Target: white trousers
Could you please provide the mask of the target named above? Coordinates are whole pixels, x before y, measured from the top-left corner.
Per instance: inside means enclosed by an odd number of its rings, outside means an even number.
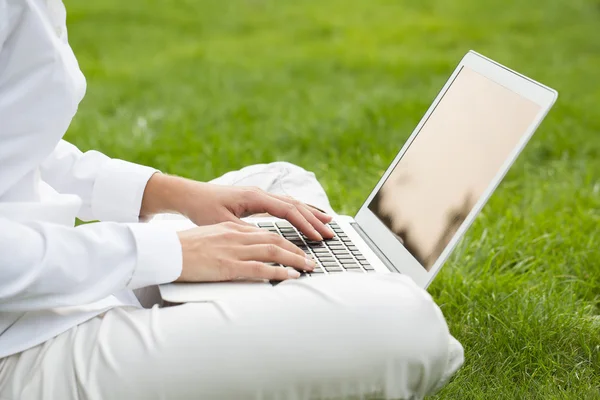
[[[339,398],[377,394],[384,398],[403,399],[421,398],[442,386],[463,363],[463,348],[450,334],[442,314],[427,292],[416,286],[408,277],[397,274],[381,275],[341,274],[331,276],[284,282],[260,295],[235,297],[208,303],[191,303],[174,307],[143,309],[128,307],[114,308],[40,345],[0,361],[0,399],[285,399]],[[325,193],[312,174],[286,162],[250,167],[218,179],[217,183],[251,185],[297,197],[331,212]]]

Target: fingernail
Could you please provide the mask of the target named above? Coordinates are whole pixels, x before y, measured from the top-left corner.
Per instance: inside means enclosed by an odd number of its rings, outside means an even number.
[[[331,228],[327,227],[327,229],[328,233],[332,236],[335,236],[335,234],[333,230]]]
[[[315,229],[315,232],[319,239],[317,240],[323,240],[322,234],[321,236]]]
[[[305,257],[306,261],[306,266],[309,270],[313,270],[316,264],[310,255],[307,254]]]
[[[296,278],[300,277],[300,273],[297,271],[293,269],[288,269],[287,272],[289,277],[292,278]]]

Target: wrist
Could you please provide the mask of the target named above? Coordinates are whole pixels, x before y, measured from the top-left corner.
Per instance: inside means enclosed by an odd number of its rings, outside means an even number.
[[[186,193],[187,180],[157,172],[149,179],[144,191],[140,215],[141,218],[148,218],[156,214],[163,213],[174,213],[185,214],[184,201]]]

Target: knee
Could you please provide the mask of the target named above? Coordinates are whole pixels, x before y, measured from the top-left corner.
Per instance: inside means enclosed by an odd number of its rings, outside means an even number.
[[[450,337],[447,325],[441,311],[428,293],[419,287],[408,277],[398,274],[378,274],[372,275],[344,274],[319,281],[313,280],[311,287],[326,295],[339,305],[338,312],[344,314],[362,330],[367,329],[375,334],[383,352],[387,354],[396,353],[403,356],[417,355],[432,360],[436,360],[447,355],[449,339]]]
[[[462,364],[463,360],[462,346],[450,335],[444,316],[429,294],[420,288],[408,278],[398,276],[396,284],[389,285],[391,290],[384,291],[384,298],[389,304],[389,318],[386,323],[388,331],[381,336],[382,345],[381,349],[388,361],[388,374],[392,376],[403,376],[403,380],[408,384],[415,393],[430,393],[436,390],[447,381]],[[392,382],[387,387],[393,392],[397,390]]]
[[[375,365],[380,365],[379,369],[385,378],[384,389],[388,398],[408,398],[414,396],[420,398],[435,391],[443,385],[462,364],[462,347],[451,336],[441,311],[429,294],[420,288],[409,278],[399,275],[385,276],[371,276],[363,282],[363,290],[358,294],[354,291],[355,310],[361,310],[355,322],[359,330],[368,330],[372,343],[366,347]],[[367,308],[358,304],[368,304]]]
[[[442,380],[449,378],[462,363],[462,348],[450,334],[444,316],[429,294],[414,283],[410,278],[397,274],[391,275],[374,275],[363,278],[360,291],[353,284],[348,287],[347,296],[351,296],[353,303],[361,310],[356,322],[370,327],[369,331],[375,334],[374,340],[378,343],[374,350],[380,359],[388,363],[391,375],[408,374],[405,378],[414,384],[424,393],[432,390],[439,385]]]
[[[399,275],[388,276],[385,285],[378,284],[376,289],[381,301],[387,304],[389,319],[387,320],[388,328],[391,334],[383,338],[391,351],[397,351],[403,354],[411,354],[434,360],[446,355],[448,347],[449,333],[446,322],[441,311],[430,295],[415,284],[410,278]],[[404,338],[404,343],[409,343],[409,347],[400,344],[397,338]]]

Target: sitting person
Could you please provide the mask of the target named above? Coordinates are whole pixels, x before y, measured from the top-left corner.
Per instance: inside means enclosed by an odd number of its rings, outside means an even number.
[[[450,334],[441,312],[426,292],[402,274],[340,275],[296,280],[301,270],[311,270],[315,264],[300,249],[280,237],[244,223],[240,218],[260,212],[287,219],[313,241],[333,236],[327,225],[333,213],[325,193],[313,175],[287,162],[252,166],[224,176],[208,184],[162,174],[154,169],[111,158],[95,151],[83,153],[62,139],[85,93],[85,81],[67,41],[64,8],[60,0],[0,0],[0,399],[139,399],[160,398],[187,399],[301,398],[359,396],[378,392],[386,398],[421,398],[444,384],[463,363],[462,347]],[[260,278],[286,281],[260,295],[235,297],[219,301],[162,307],[155,303],[143,308],[133,291],[172,281],[201,282],[229,280],[239,278]],[[144,222],[159,213],[180,213],[199,226],[179,233]],[[75,218],[102,221],[74,227]],[[271,262],[292,266],[295,270],[272,266]]]

